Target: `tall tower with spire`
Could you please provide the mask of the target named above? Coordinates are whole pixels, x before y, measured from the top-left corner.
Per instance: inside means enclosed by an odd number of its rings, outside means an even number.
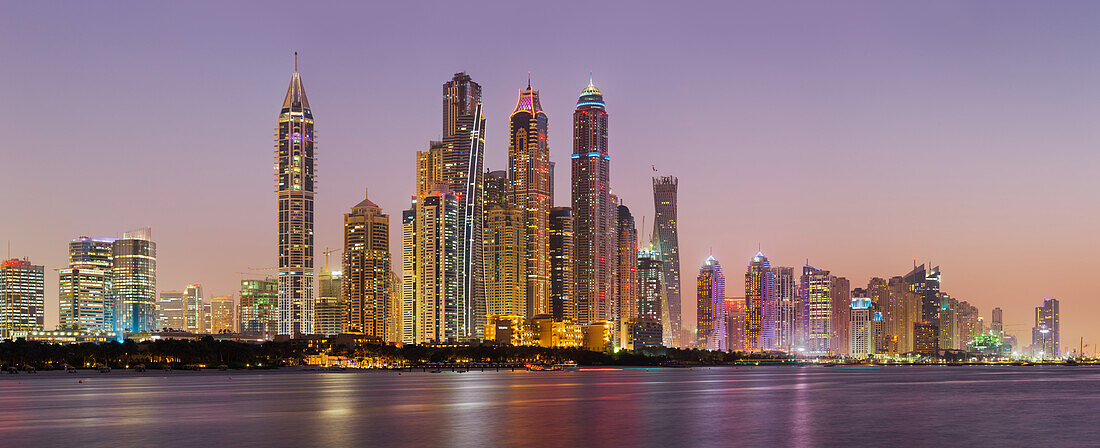
[[[519,92],[516,107],[510,117],[509,176],[509,199],[524,214],[525,236],[525,268],[527,311],[528,316],[550,313],[549,219],[551,204],[551,174],[548,137],[548,115],[542,110],[539,98],[539,92],[532,89],[529,78],[527,89]]]
[[[276,184],[278,203],[278,289],[279,335],[314,334],[314,206],[315,186],[314,121],[297,66],[297,53],[295,53],[294,71],[279,116],[276,130],[275,153]]]
[[[576,297],[579,323],[583,325],[593,322],[612,318],[616,293],[614,285],[616,246],[614,235],[615,229],[616,205],[610,200],[608,137],[608,116],[602,94],[590,78],[589,84],[581,92],[573,116],[573,152],[571,156],[572,174],[572,204],[575,220]],[[635,263],[636,253],[628,256],[630,263]]]

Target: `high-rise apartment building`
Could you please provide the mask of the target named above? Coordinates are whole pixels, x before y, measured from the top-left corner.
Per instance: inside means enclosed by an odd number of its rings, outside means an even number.
[[[183,292],[184,318],[184,326],[182,330],[194,333],[205,333],[203,326],[204,311],[204,300],[202,286],[198,284],[191,284],[186,286]]]
[[[745,329],[746,317],[745,298],[741,297],[733,298],[726,297],[725,302],[727,340],[727,346],[729,351],[752,351],[745,348]]]
[[[663,266],[662,278],[666,291],[666,298],[669,304],[670,318],[670,325],[676,347],[681,347],[687,344],[686,332],[682,325],[681,300],[680,263],[678,241],[677,198],[678,178],[670,176],[662,176],[652,178],[655,211],[652,246],[660,253]]]
[[[772,295],[774,300],[774,338],[770,348],[783,351],[792,352],[798,344],[798,283],[795,276],[793,267],[772,267],[771,275],[774,286]]]
[[[59,270],[59,328],[75,330],[108,331],[113,328],[115,307],[111,295],[112,246],[114,239],[96,239],[85,237],[80,237],[69,242],[69,268]]]
[[[315,143],[314,120],[297,67],[297,55],[295,52],[295,69],[280,112],[276,129],[275,153],[276,185],[278,204],[278,334],[291,336],[314,333],[314,251]]]
[[[852,302],[850,281],[844,277],[830,276],[831,308],[831,353],[836,354],[847,354],[849,349],[849,331],[850,313]]]
[[[179,331],[183,331],[187,328],[186,319],[186,308],[183,291],[160,291],[157,302],[158,314],[158,321],[157,328],[163,330],[169,329]]]
[[[724,283],[725,279],[720,263],[714,257],[710,255],[700,269],[697,279],[697,326],[698,348],[713,350],[728,350],[725,313],[726,308]]]
[[[527,316],[525,243],[526,231],[524,213],[506,201],[501,201],[499,196],[494,192],[491,199],[486,202],[485,228],[483,233],[484,245],[485,275],[487,314],[500,316],[505,315]],[[568,294],[568,285],[554,284],[551,286],[562,288],[554,291]],[[564,238],[557,243],[565,244],[565,229],[561,229],[562,233],[556,235],[552,233],[552,241],[556,237]],[[564,217],[558,216],[558,226],[565,226]],[[554,253],[558,257],[568,256],[563,247],[561,252]],[[489,176],[494,180],[503,179],[494,175],[504,173],[497,171]],[[563,258],[553,258],[552,261],[562,262]],[[557,275],[566,275],[567,272],[559,270]],[[568,303],[558,302],[563,306],[572,305]],[[488,182],[487,186],[496,182]]]
[[[616,204],[611,200],[609,173],[610,156],[608,152],[608,116],[602,94],[590,81],[589,85],[581,92],[573,116],[573,151],[571,156],[572,174],[572,203],[575,225],[575,264],[576,292],[580,323],[585,324],[601,320],[610,320],[616,311],[610,303],[623,292],[614,285],[617,271],[622,267],[616,265],[617,241],[615,237],[616,221]],[[637,251],[627,257],[624,263],[634,265]]]
[[[752,258],[745,274],[746,314],[745,335],[746,349],[750,351],[768,350],[773,349],[775,330],[775,280],[768,260],[762,252],[757,252]]]
[[[991,313],[991,320],[990,324],[991,330],[997,333],[998,335],[1003,336],[1004,331],[1003,318],[1003,310],[999,307],[994,307]]]
[[[846,351],[852,358],[865,358],[875,353],[874,348],[875,337],[874,330],[874,315],[873,304],[870,299],[864,298],[851,300],[849,316],[850,322],[846,326],[850,333],[848,338],[849,346]]]
[[[662,346],[671,347],[673,343],[673,337],[670,326],[669,309],[662,277],[663,267],[659,253],[651,245],[639,251],[637,257],[637,285],[638,317],[653,319],[660,323],[661,328]]]
[[[326,269],[318,273],[318,296],[316,300],[314,313],[315,319],[314,328],[319,334],[330,336],[346,333],[347,311],[350,307],[345,304],[343,288],[344,278],[343,271],[330,271]],[[358,326],[354,331],[359,331]]]
[[[435,341],[464,340],[473,334],[471,329],[467,327],[468,321],[462,317],[468,315],[466,307],[467,303],[462,297],[461,252],[459,199],[443,184],[441,188],[419,197],[415,205],[415,279],[416,283],[414,312],[415,343]]]
[[[112,242],[112,270],[111,291],[112,299],[116,304],[119,323],[114,331],[139,332],[147,332],[155,330],[157,325],[156,300],[157,296],[156,281],[156,245],[151,239],[151,230],[148,227],[124,233],[122,238]]]
[[[575,291],[576,283],[574,275],[575,261],[575,218],[570,207],[556,207],[551,209],[550,218],[550,263],[551,279],[550,314],[554,319],[576,321]]]
[[[616,241],[615,248],[612,258],[614,269],[614,287],[610,298],[598,297],[599,309],[602,314],[602,307],[605,303],[610,309],[610,315],[614,321],[619,322],[620,328],[626,322],[637,317],[638,311],[638,285],[637,258],[639,250],[635,221],[628,207],[624,205],[618,205],[615,218],[616,224],[612,234]]]
[[[232,296],[220,296],[211,298],[209,307],[210,311],[210,333],[214,334],[227,333],[236,333],[236,328],[235,303]]]
[[[525,265],[527,317],[550,313],[549,234],[549,214],[551,206],[551,186],[548,134],[548,117],[541,107],[538,91],[533,90],[529,83],[526,90],[519,91],[516,107],[510,117],[510,141],[508,153],[509,165],[509,196],[512,202],[524,214],[525,226]]]
[[[389,247],[389,215],[383,213],[381,208],[364,195],[364,199],[352,208],[350,213],[344,214],[344,243],[342,269],[342,293],[344,308],[344,331],[352,331],[383,340],[389,332],[388,325],[392,318],[391,314],[399,311],[390,308],[391,282],[391,259]],[[336,328],[328,328],[329,332]]]
[[[820,269],[808,265],[803,267],[803,271],[800,281],[800,294],[805,307],[805,312],[807,323],[807,337],[805,347],[806,353],[810,355],[829,355],[831,348],[832,326],[832,299],[830,275],[829,271]]]
[[[417,275],[417,263],[416,206],[415,199],[412,208],[402,211],[402,219],[401,223],[402,235],[401,295],[401,314],[402,326],[401,341],[405,344],[415,344],[421,340],[417,321],[420,311],[418,307],[417,291],[419,286]]]
[[[44,316],[44,266],[34,265],[25,259],[10,259],[0,263],[0,339],[12,339],[16,333],[23,334],[29,331],[43,330]]]
[[[1060,346],[1060,321],[1059,300],[1052,298],[1045,298],[1041,306],[1035,308],[1035,323],[1033,329],[1033,339],[1032,348],[1039,357],[1049,359],[1061,357]]]
[[[261,280],[242,280],[237,313],[239,331],[247,335],[269,340],[274,338],[279,330],[279,282],[276,278],[268,277]]]

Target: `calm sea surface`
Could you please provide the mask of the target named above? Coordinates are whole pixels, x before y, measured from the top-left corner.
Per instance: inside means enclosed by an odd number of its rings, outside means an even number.
[[[0,446],[126,447],[131,446],[478,446],[849,446],[1100,446],[1100,367],[907,367],[872,369],[809,367],[721,368],[703,369],[634,369],[570,372],[403,373],[389,372],[115,372],[110,374],[49,372],[36,375],[0,375]]]

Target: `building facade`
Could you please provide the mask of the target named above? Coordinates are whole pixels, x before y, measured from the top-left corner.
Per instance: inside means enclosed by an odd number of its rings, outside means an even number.
[[[529,83],[526,90],[519,91],[516,107],[510,117],[510,140],[508,153],[509,191],[510,200],[524,215],[525,233],[524,274],[526,281],[526,305],[528,317],[550,313],[549,227],[552,187],[548,134],[548,116],[541,107],[538,91],[533,90]]]
[[[682,325],[680,263],[678,240],[677,199],[678,178],[670,176],[662,176],[652,178],[655,213],[652,246],[660,253],[663,266],[662,278],[665,286],[666,296],[669,306],[670,329],[672,333],[675,347],[683,347],[687,344],[686,332]]]
[[[112,250],[114,239],[95,239],[82,236],[69,242],[69,268],[59,270],[59,328],[71,330],[109,331],[113,328],[115,307],[111,296]]]
[[[318,276],[318,295],[315,305],[315,319],[314,328],[319,334],[330,336],[346,333],[347,311],[350,307],[345,304],[343,289],[344,278],[343,271],[330,271],[326,270],[321,271]]]
[[[278,334],[291,336],[314,333],[314,247],[315,143],[314,120],[297,66],[295,53],[295,69],[280,112],[276,129],[275,154],[278,221]]]
[[[14,333],[21,333],[42,330],[44,322],[44,266],[31,264],[26,258],[23,259],[10,259],[0,263],[0,339],[11,339]]]
[[[598,303],[605,304],[609,307],[612,320],[618,322],[620,329],[624,328],[623,323],[638,317],[639,306],[637,260],[639,249],[635,220],[628,207],[624,205],[618,205],[615,220],[616,224],[611,236],[615,239],[615,249],[611,259],[614,263],[613,289],[611,297],[599,297]]]
[[[812,266],[804,266],[802,275],[800,279],[800,294],[803,298],[807,327],[806,343],[804,347],[806,353],[810,355],[829,355],[831,348],[832,324],[832,297],[829,271],[816,268]]]
[[[1032,333],[1033,337],[1032,347],[1038,356],[1047,359],[1057,358],[1061,356],[1060,348],[1060,319],[1059,300],[1052,298],[1045,298],[1041,306],[1035,308],[1035,322]]]
[[[697,348],[712,350],[728,350],[725,317],[725,302],[724,275],[719,261],[710,255],[700,269],[697,279]]]
[[[573,116],[573,151],[571,156],[572,174],[572,202],[575,224],[575,264],[576,292],[580,322],[584,324],[600,320],[611,320],[616,310],[612,309],[611,302],[618,292],[614,284],[618,268],[615,263],[617,246],[615,237],[616,219],[616,206],[611,199],[609,169],[610,157],[608,153],[608,116],[602,94],[590,81],[589,85],[581,92]],[[636,255],[631,253],[626,262],[632,264]]]
[[[750,261],[745,276],[745,290],[746,310],[745,339],[746,349],[750,351],[769,350],[773,349],[775,334],[776,315],[775,310],[775,280],[767,257],[761,252],[757,252]]]
[[[575,292],[577,285],[575,278],[575,218],[572,213],[572,209],[568,207],[556,207],[551,209],[550,220],[550,262],[551,280],[550,315],[555,319],[565,319],[576,322],[576,307]]]
[[[391,259],[389,247],[389,215],[383,213],[381,208],[364,195],[364,199],[352,208],[350,212],[344,215],[344,239],[341,295],[344,308],[343,331],[357,332],[386,341],[393,313],[400,312],[390,307],[391,281]],[[331,326],[325,329],[329,333],[337,329]]]
[[[156,279],[156,245],[151,239],[151,231],[148,227],[124,233],[123,238],[114,241],[112,245],[112,299],[116,304],[116,312],[120,321],[115,331],[138,332],[149,332],[155,330],[157,325],[156,300],[157,296]]]
[[[279,282],[276,278],[268,277],[260,280],[242,280],[241,284],[237,314],[239,331],[260,338],[269,340],[274,338],[279,330]]]

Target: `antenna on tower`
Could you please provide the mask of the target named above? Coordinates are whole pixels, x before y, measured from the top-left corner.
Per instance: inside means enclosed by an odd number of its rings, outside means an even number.
[[[297,73],[298,71],[298,52],[295,51],[294,54],[294,72]]]
[[[528,71],[528,81],[527,90],[531,90],[531,71]]]

